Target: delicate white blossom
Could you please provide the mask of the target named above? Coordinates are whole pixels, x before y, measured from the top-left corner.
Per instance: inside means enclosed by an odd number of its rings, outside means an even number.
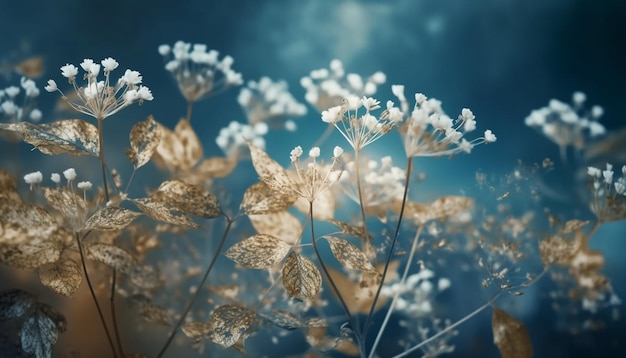
[[[35,186],[41,182],[43,178],[41,171],[37,171],[24,175],[24,178],[23,176],[25,182],[30,185],[30,189],[32,190],[34,186]]]

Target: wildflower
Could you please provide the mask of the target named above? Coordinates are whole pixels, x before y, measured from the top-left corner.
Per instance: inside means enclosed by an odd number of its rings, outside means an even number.
[[[622,166],[621,171],[622,176],[616,179],[612,164],[607,163],[604,171],[598,168],[592,167],[587,167],[587,174],[591,177],[592,185],[591,209],[600,222],[609,222],[624,219],[626,214],[626,201],[624,197],[626,196],[626,165]]]
[[[77,188],[82,190],[86,191],[92,188],[92,183],[88,181],[82,181],[77,183]]]
[[[321,116],[322,121],[333,124],[345,138],[355,151],[359,151],[379,138],[388,132],[402,120],[402,116],[398,109],[393,107],[393,103],[388,103],[388,107],[378,118],[371,114],[371,111],[380,108],[378,100],[365,96],[360,99],[353,96],[345,99],[343,106],[336,106],[323,111]],[[365,113],[359,117],[358,113],[358,108],[362,106],[365,108]]]
[[[59,184],[60,184],[60,174],[56,173],[52,173],[50,178],[54,183]]]
[[[216,143],[228,157],[236,156],[240,159],[247,157],[248,153],[247,150],[246,139],[258,147],[265,148],[265,139],[262,137],[267,133],[269,129],[266,123],[262,122],[252,125],[244,124],[234,121],[233,121],[226,127],[221,129],[216,139]]]
[[[35,186],[40,183],[41,183],[43,177],[41,171],[38,171],[27,174],[23,177],[25,182],[30,185],[30,189],[32,190],[34,186]]]
[[[70,168],[64,171],[63,170],[63,174],[68,183],[72,181],[76,178],[77,175],[75,170],[74,168]]]
[[[206,45],[200,44],[191,45],[182,41],[178,41],[170,48],[168,44],[159,46],[158,51],[166,60],[165,69],[171,73],[178,84],[180,91],[189,103],[193,103],[197,101],[211,96],[243,83],[241,74],[234,71],[231,67],[234,61],[232,57],[226,56],[220,61],[218,59],[219,53],[215,50],[207,51]]]
[[[303,153],[302,147],[296,146],[290,153],[291,162],[295,169],[296,173],[296,179],[294,185],[289,189],[293,191],[295,195],[303,198],[312,203],[319,197],[319,195],[325,192],[340,179],[342,171],[337,168],[341,155],[343,151],[340,147],[336,147],[333,152],[334,156],[330,165],[323,165],[317,161],[321,153],[319,147],[314,147],[309,150],[309,161],[304,167],[300,160]]]
[[[20,79],[20,85],[23,90],[16,86],[10,86],[0,91],[0,112],[11,122],[17,122],[27,118],[33,121],[38,121],[41,119],[42,115],[41,111],[36,108],[35,98],[39,95],[40,91],[33,80],[23,77]],[[20,104],[19,97],[22,92],[23,94],[23,99]]]
[[[67,64],[61,67],[62,76],[66,77],[72,86],[78,98],[77,102],[71,102],[58,87],[54,80],[48,80],[45,90],[49,92],[58,91],[74,110],[101,120],[112,115],[136,102],[151,101],[153,97],[149,89],[138,84],[142,83],[142,77],[139,72],[127,69],[122,77],[116,82],[112,82],[110,78],[111,73],[119,66],[118,62],[109,56],[98,64],[91,59],[84,59],[79,66],[84,70],[87,82],[84,87],[79,87],[76,78],[79,69],[72,64]],[[102,66],[104,70],[104,80],[97,80]]]

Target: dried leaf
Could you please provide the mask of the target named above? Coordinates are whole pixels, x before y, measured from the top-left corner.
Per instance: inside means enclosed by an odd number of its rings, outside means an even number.
[[[227,250],[225,254],[227,257],[244,267],[256,269],[262,269],[271,267],[281,262],[290,250],[291,246],[287,244],[280,239],[271,235],[263,234],[257,234],[234,245]]]
[[[17,318],[22,316],[31,309],[36,301],[36,298],[28,292],[17,289],[10,290],[0,293],[0,322]]]
[[[263,316],[266,319],[275,325],[281,328],[288,330],[294,330],[299,328],[303,326],[301,320],[291,313],[287,311],[281,310],[275,310]]]
[[[88,230],[105,231],[114,231],[123,229],[135,220],[141,213],[115,206],[108,206],[102,208],[93,214],[85,223],[84,229]]]
[[[364,253],[356,246],[346,240],[330,236],[324,236],[330,245],[331,250],[336,259],[345,267],[352,270],[359,270],[371,272],[379,274],[369,261]]]
[[[189,219],[185,212],[178,206],[178,202],[165,193],[161,192],[156,192],[148,198],[133,199],[132,202],[141,210],[150,217],[155,220],[177,225],[184,225],[192,227],[198,227],[198,225]]]
[[[215,196],[200,186],[189,184],[181,180],[169,180],[162,183],[156,191],[166,193],[171,199],[175,201],[177,206],[181,208],[185,211],[199,217],[206,218],[212,218],[220,216],[222,212],[219,202]]]
[[[161,136],[157,123],[151,115],[146,120],[136,123],[131,130],[129,136],[131,148],[126,148],[126,155],[132,163],[135,169],[136,169],[144,165],[149,161],[160,142]]]
[[[55,188],[43,187],[42,190],[45,198],[48,204],[60,213],[74,231],[79,231],[82,227],[86,219],[87,210],[85,200],[74,192],[71,188]]]
[[[181,119],[178,123],[173,131],[158,123],[158,130],[161,134],[161,140],[154,153],[152,158],[156,165],[167,170],[171,173],[176,173],[187,172],[193,168],[203,156],[203,151],[202,146],[189,121],[185,119]]]
[[[253,164],[254,167],[261,180],[267,184],[271,190],[279,192],[289,192],[296,186],[290,179],[283,167],[266,154],[267,153],[250,142],[247,143],[249,147]]]
[[[240,207],[243,213],[247,215],[259,215],[283,211],[290,207],[296,199],[296,197],[288,192],[277,192],[270,189],[267,184],[261,181],[249,187],[244,194]]]
[[[79,287],[82,280],[82,272],[78,263],[72,259],[66,258],[60,260],[49,266],[40,268],[39,272],[39,276],[41,283],[58,293],[70,297],[75,293]]]
[[[414,220],[417,224],[423,224],[432,220],[446,220],[450,217],[464,213],[473,207],[474,201],[472,198],[457,196],[443,196],[428,204],[423,204],[407,200],[405,207],[405,218]],[[392,204],[392,208],[396,213],[400,212],[402,201],[398,199],[395,199]]]
[[[282,277],[283,285],[290,296],[302,300],[313,300],[317,295],[321,288],[322,279],[319,271],[313,262],[304,256],[291,251],[284,264],[282,270]]]
[[[86,246],[86,258],[100,262],[125,274],[132,272],[132,267],[136,265],[135,261],[131,254],[119,247],[111,245],[96,243]]]
[[[492,327],[494,343],[498,348],[501,354],[502,358],[528,358],[532,357],[532,345],[530,337],[524,324],[508,315],[506,312],[495,307],[493,307]]]
[[[360,227],[356,227],[344,222],[332,219],[327,220],[327,221],[338,227],[342,233],[356,237],[364,239],[371,240],[371,235],[366,235],[364,229]]]
[[[132,267],[132,270],[127,274],[131,282],[136,286],[140,288],[149,289],[153,289],[157,287],[160,283],[159,273],[154,266],[148,265],[141,265],[137,263]]]
[[[24,141],[35,146],[40,151],[45,154],[53,155],[60,154],[69,154],[75,156],[91,156],[98,157],[99,153],[98,131],[95,126],[83,120],[77,119],[69,119],[65,120],[61,120],[51,123],[38,125],[27,122],[0,123],[0,128],[8,131],[20,133]]]
[[[203,338],[207,337],[208,333],[211,329],[211,323],[195,322],[189,322],[182,325],[181,329],[186,336],[195,340],[199,340]]]
[[[258,233],[268,234],[279,238],[288,244],[294,245],[302,233],[302,225],[299,219],[289,212],[287,210],[263,215],[248,215],[252,225]]]
[[[227,304],[219,307],[213,311],[209,320],[210,326],[207,336],[209,340],[220,345],[224,348],[230,347],[236,344],[241,338],[245,338],[247,332],[251,327],[255,319],[255,312],[248,309],[242,306],[233,304]]]
[[[52,347],[56,342],[58,338],[58,332],[56,324],[51,318],[39,311],[36,311],[27,318],[22,326],[19,334],[21,341],[22,349],[26,352],[31,354],[37,358],[46,358],[51,357],[52,351]]]
[[[172,322],[172,318],[166,310],[152,303],[150,299],[143,295],[138,294],[131,297],[130,300],[130,304],[137,309],[140,315],[145,321],[149,323],[153,323],[166,326],[170,326]]]
[[[17,182],[14,176],[4,169],[0,169],[0,199],[3,198],[12,200],[16,202],[23,202],[17,191]]]
[[[73,235],[63,227],[58,228],[47,237],[31,237],[28,242],[16,245],[0,245],[0,262],[15,268],[29,270],[35,269],[46,264],[56,262],[59,258],[63,249],[63,243],[68,241]]]
[[[194,172],[204,177],[215,178],[220,178],[228,176],[234,169],[238,163],[236,158],[213,157],[204,160],[195,168]]]
[[[563,234],[567,234],[578,230],[583,227],[589,223],[589,221],[583,221],[575,219],[574,219],[567,221],[560,230]]]
[[[57,224],[53,217],[43,208],[36,206],[28,205],[4,196],[0,196],[0,244],[19,244],[30,241],[37,238],[43,239],[49,237],[57,228]]]
[[[606,196],[606,208],[599,217],[600,222],[613,222],[622,220],[626,219],[626,201],[623,196]]]

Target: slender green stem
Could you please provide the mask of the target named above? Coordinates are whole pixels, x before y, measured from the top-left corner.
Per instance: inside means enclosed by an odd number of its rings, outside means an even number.
[[[399,358],[404,357],[414,352],[419,349],[425,345],[430,343],[436,339],[448,333],[460,325],[481,312],[486,308],[490,307],[495,301],[499,295],[504,291],[498,290],[491,298],[489,301],[472,312],[453,324],[444,328],[444,329],[439,332],[407,350],[402,353],[395,356],[392,358]]]
[[[209,265],[196,289],[196,290],[192,297],[168,338],[166,342],[156,357],[158,358],[162,357],[168,348],[191,309],[198,297],[200,292],[206,281],[225,243],[227,236],[234,221],[228,217],[226,217],[227,221],[227,225]]]
[[[381,282],[377,289],[368,314],[365,325],[363,327],[363,335],[365,338],[373,317],[375,308],[380,295],[381,289],[384,284],[393,253],[394,248],[397,242],[403,217],[408,194],[409,185],[412,168],[412,159],[410,156],[408,159],[406,173],[403,196],[399,216],[393,237],[393,238],[387,257],[381,278]]]
[[[349,308],[346,303],[337,287],[329,273],[326,266],[323,261],[318,249],[316,239],[314,228],[313,211],[313,204],[314,203],[310,202],[309,212],[311,224],[311,230],[312,242],[315,254],[318,260],[326,278],[330,284],[331,288],[338,298],[347,316],[353,331],[359,344],[363,341],[362,336],[357,326],[355,325],[354,318],[350,312]],[[361,352],[362,357],[365,352]]]
[[[387,325],[396,303],[400,295],[401,290],[399,288],[395,293],[389,308],[378,332],[374,343],[370,350],[368,358],[373,358],[375,351]],[[413,259],[414,255],[417,250],[417,244],[423,228],[423,225],[420,225],[415,235],[411,249],[399,286],[403,287],[406,281]]]
[[[96,306],[101,322],[106,334],[108,341],[113,353],[114,358],[118,356],[111,335],[109,331],[101,308],[92,285],[87,269],[84,256],[81,240],[76,232],[75,237],[78,245],[81,262],[82,266],[89,289],[93,300]]]

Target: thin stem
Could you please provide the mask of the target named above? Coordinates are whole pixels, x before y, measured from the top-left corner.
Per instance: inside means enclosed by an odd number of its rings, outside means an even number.
[[[108,341],[113,353],[114,358],[118,356],[110,333],[106,324],[106,322],[91,282],[87,269],[83,252],[81,240],[76,232],[75,237],[78,245],[81,262],[82,266],[89,289],[93,300],[96,306],[101,322],[106,334]]]
[[[186,118],[187,121],[190,121],[192,113],[193,102],[188,102]]]
[[[374,343],[370,351],[369,358],[373,357],[379,342],[383,334],[387,324],[394,309],[396,303],[400,295],[401,290],[399,288],[395,293],[389,309],[388,309],[382,324],[378,332]],[[413,259],[414,255],[417,250],[417,244],[423,228],[423,225],[420,225],[415,235],[407,263],[404,270],[400,283],[399,287],[403,287],[408,275]]]
[[[370,254],[373,254],[372,247],[369,237],[369,233],[367,227],[367,223],[365,209],[365,203],[363,199],[363,196],[361,184],[361,180],[359,168],[359,151],[355,149],[355,172],[357,183],[357,188],[362,219],[365,238],[363,239],[363,243],[362,248],[366,255],[370,258]]]
[[[220,240],[217,248],[211,260],[209,265],[196,289],[196,290],[192,297],[168,338],[165,344],[160,351],[157,356],[157,358],[162,357],[168,348],[195,302],[199,296],[201,289],[204,285],[214,265],[217,260],[225,242],[230,229],[234,221],[228,217],[226,217],[227,221],[227,225],[223,234]]]
[[[363,330],[363,335],[365,338],[373,317],[375,308],[380,295],[381,290],[385,280],[393,253],[394,248],[397,242],[406,204],[410,179],[412,168],[412,157],[408,158],[404,189],[400,211],[392,242],[387,257],[383,271],[380,284],[378,287],[370,308]]]
[[[109,201],[108,185],[107,184],[105,164],[104,151],[103,128],[103,118],[97,117],[98,129],[99,151],[99,158],[101,166],[102,177],[105,197],[105,202]]]
[[[122,357],[125,357],[121,337],[119,332],[116,313],[115,298],[117,272],[116,269],[112,269],[112,280],[110,296],[110,300],[111,314],[113,322],[114,332],[118,348],[119,351]]]
[[[430,343],[443,335],[448,333],[460,325],[481,312],[486,308],[490,307],[497,298],[503,291],[499,289],[491,298],[489,301],[475,310],[458,321],[442,330],[436,334],[430,337],[400,354],[393,357],[394,358],[399,358],[404,357],[417,350],[429,343]]]

